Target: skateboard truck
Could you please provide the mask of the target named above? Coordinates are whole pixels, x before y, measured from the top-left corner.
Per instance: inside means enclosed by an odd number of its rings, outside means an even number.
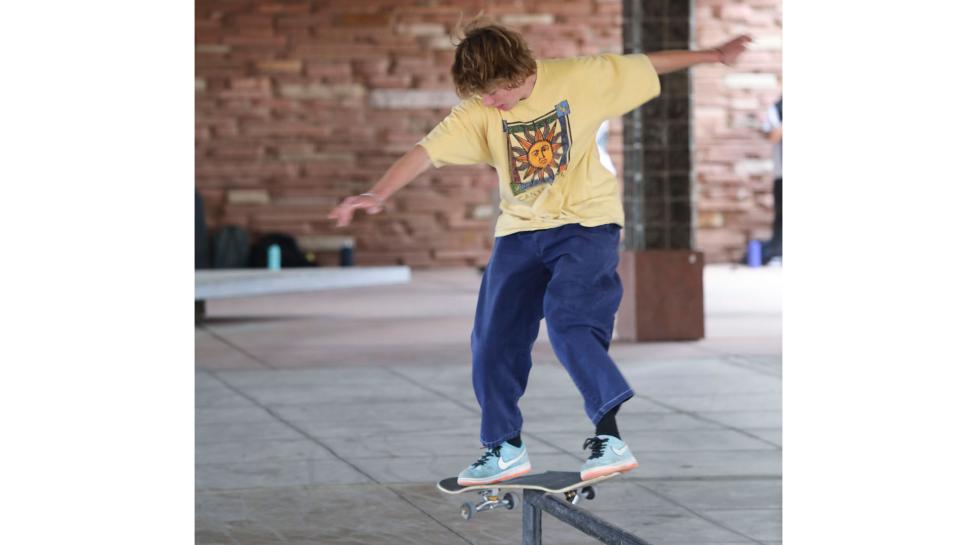
[[[591,486],[585,486],[585,487],[568,491],[564,493],[567,502],[576,505],[580,500],[580,496],[583,495],[588,500],[593,500],[596,495],[595,489]]]
[[[466,520],[471,520],[477,512],[495,509],[500,507],[504,507],[509,510],[513,509],[519,504],[518,495],[508,492],[501,496],[499,488],[478,491],[483,500],[476,505],[471,502],[464,502],[461,507],[461,516]]]

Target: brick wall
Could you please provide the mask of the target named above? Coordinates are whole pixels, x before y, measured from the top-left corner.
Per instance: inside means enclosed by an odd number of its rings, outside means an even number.
[[[555,57],[621,51],[621,0],[542,1],[502,0],[354,0],[290,1],[197,0],[196,9],[196,185],[205,200],[208,226],[242,225],[254,233],[285,232],[296,236],[304,247],[315,249],[325,236],[350,235],[356,239],[358,264],[405,264],[417,267],[485,264],[491,251],[497,184],[492,168],[448,167],[430,171],[396,194],[383,215],[359,216],[350,228],[336,229],[324,217],[342,197],[367,191],[398,156],[422,138],[457,103],[448,74],[453,54],[449,33],[463,11],[467,17],[480,11],[525,34],[537,57]],[[711,261],[737,258],[747,237],[770,232],[769,147],[755,131],[759,113],[779,92],[779,1],[752,0],[747,2],[697,0],[696,29],[700,45],[712,45],[734,32],[747,29],[759,37],[760,51],[751,52],[738,69],[699,67],[695,79],[700,224],[699,243]],[[613,122],[609,150],[619,169],[622,163],[620,121]],[[336,264],[336,252],[323,250],[316,255],[321,264]]]
[[[480,11],[525,34],[536,55],[543,57],[568,56],[620,50],[621,6],[619,0],[578,2],[337,0],[325,1],[232,1],[198,0],[196,18],[196,184],[205,201],[208,225],[242,225],[254,233],[285,232],[296,236],[304,247],[314,248],[325,236],[351,234],[357,241],[357,264],[405,264],[418,267],[485,264],[491,251],[497,179],[489,167],[447,167],[431,171],[394,195],[384,214],[358,217],[350,228],[336,229],[324,217],[342,197],[367,191],[398,156],[409,149],[444,117],[456,100],[448,74],[454,53],[449,34],[463,11],[468,17]],[[321,264],[335,264],[336,252],[322,251],[316,254]],[[612,141],[620,165],[620,126]]]
[[[695,33],[697,47],[712,47],[730,37],[745,33],[754,36],[754,42],[735,67],[712,65],[697,67],[694,72],[695,161],[698,217],[697,246],[705,252],[708,261],[736,261],[742,257],[748,239],[769,239],[773,212],[771,147],[760,132],[761,121],[767,109],[781,94],[781,41],[782,13],[780,0],[695,0]]]

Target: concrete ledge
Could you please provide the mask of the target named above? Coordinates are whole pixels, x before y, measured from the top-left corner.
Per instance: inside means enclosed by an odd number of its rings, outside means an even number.
[[[286,269],[275,271],[260,269],[241,269],[199,270],[195,271],[195,300],[202,300],[241,297],[270,294],[310,291],[408,283],[410,279],[410,268],[406,266],[393,266],[391,267],[326,267]]]

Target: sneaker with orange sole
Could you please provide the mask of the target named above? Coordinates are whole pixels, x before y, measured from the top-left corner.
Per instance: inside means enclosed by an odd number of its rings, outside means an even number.
[[[487,449],[479,459],[459,474],[457,481],[459,486],[468,486],[497,483],[530,473],[531,465],[525,443],[520,447],[516,447],[506,442],[499,446]]]
[[[638,467],[638,463],[625,442],[617,437],[605,435],[586,438],[583,448],[591,450],[591,454],[581,468],[581,480],[587,480],[615,473],[623,473]]]

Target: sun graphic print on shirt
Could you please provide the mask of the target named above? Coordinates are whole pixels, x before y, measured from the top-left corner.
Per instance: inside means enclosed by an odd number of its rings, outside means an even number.
[[[517,196],[537,186],[554,183],[558,174],[566,172],[571,144],[571,133],[569,119],[570,108],[567,101],[563,101],[547,114],[528,122],[503,122],[503,130],[506,135],[509,153],[510,185],[513,195]]]

